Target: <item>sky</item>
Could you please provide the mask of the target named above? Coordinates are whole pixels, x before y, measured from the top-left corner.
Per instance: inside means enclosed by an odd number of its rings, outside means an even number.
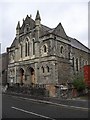
[[[19,21],[20,21],[20,25],[22,25],[23,18],[25,19],[28,13],[29,17],[31,13],[33,19],[35,20],[35,18],[37,10],[39,10],[41,18],[41,23],[51,28],[55,28],[61,21],[63,27],[65,31],[68,36],[76,39],[88,47],[88,0],[0,0],[0,35],[1,51],[2,53],[6,52],[6,48],[10,46],[14,39],[16,34],[16,26],[18,22]]]

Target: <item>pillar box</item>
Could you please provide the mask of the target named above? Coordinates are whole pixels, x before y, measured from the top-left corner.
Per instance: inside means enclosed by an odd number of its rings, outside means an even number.
[[[84,79],[87,86],[90,87],[90,65],[85,65],[84,68]]]

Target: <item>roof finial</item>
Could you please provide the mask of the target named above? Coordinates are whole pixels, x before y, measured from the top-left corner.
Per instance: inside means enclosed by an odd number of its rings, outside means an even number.
[[[24,19],[23,17],[23,21],[24,23]]]
[[[41,20],[39,12],[39,10],[37,10],[37,12],[35,20]]]
[[[20,21],[18,21],[18,23],[16,29],[20,29]]]
[[[32,15],[30,13],[30,18],[32,18]]]

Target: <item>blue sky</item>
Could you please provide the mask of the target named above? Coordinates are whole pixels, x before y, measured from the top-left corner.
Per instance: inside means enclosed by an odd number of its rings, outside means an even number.
[[[4,52],[5,52],[7,47],[11,47],[10,46],[15,37],[16,31],[15,32],[16,26],[18,21],[20,21],[20,24],[22,24],[22,20],[27,16],[28,13],[29,17],[31,13],[33,19],[35,19],[36,14],[37,10],[39,10],[41,17],[41,23],[49,27],[53,28],[55,27],[61,22],[64,28],[67,35],[73,38],[75,38],[81,42],[85,45],[88,46],[88,0],[50,0],[0,0],[0,43],[2,44],[1,51]]]

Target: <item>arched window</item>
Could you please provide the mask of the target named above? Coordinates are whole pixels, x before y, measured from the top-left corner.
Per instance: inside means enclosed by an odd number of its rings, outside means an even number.
[[[87,59],[85,64],[88,65],[88,62]]]
[[[79,69],[78,64],[78,57],[76,60],[76,71],[80,70]]]
[[[27,56],[27,48],[28,46],[26,41],[25,46],[25,56]]]
[[[70,61],[71,58],[71,53],[69,51],[68,55]]]
[[[20,68],[19,72],[20,76],[20,84],[23,85],[23,78],[24,72],[23,68]]]
[[[74,70],[74,56],[72,59],[72,64]]]
[[[42,65],[42,71],[44,74],[44,67]]]
[[[33,55],[35,55],[35,47],[34,38],[33,41]]]
[[[83,67],[84,65],[84,59],[83,61]]]
[[[28,43],[28,48],[27,53],[28,51],[28,57],[29,55],[29,46],[30,48],[29,43],[28,41],[27,45]]]
[[[47,48],[45,44],[43,47],[45,53],[46,51],[47,53]]]
[[[26,28],[26,32],[30,31],[29,30],[29,25],[27,23]]]
[[[63,46],[61,46],[60,48],[60,52],[62,55],[63,51]]]
[[[28,33],[29,30],[29,27],[26,28]]]
[[[49,67],[47,65],[47,72],[49,72]]]
[[[25,56],[29,56],[30,54],[29,55],[30,51],[30,46],[28,38],[26,38],[25,49]]]
[[[21,45],[21,57],[22,59],[22,54],[23,48],[21,43]]]

